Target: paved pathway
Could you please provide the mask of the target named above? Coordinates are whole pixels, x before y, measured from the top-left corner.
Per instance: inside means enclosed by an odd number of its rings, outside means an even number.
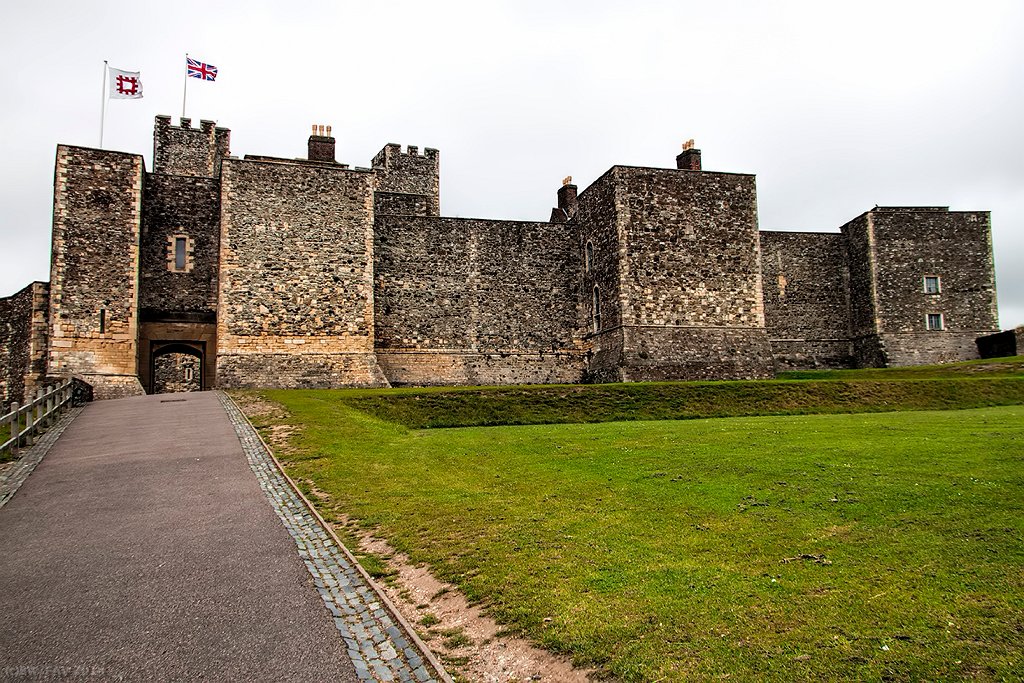
[[[289,488],[236,408],[216,393],[145,397],[92,403],[66,429],[32,475],[0,510],[0,680],[51,680],[55,679],[136,680],[431,680],[433,673],[355,570]]]

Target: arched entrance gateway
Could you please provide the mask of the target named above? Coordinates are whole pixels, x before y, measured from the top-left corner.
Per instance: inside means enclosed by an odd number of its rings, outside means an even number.
[[[155,342],[151,342],[150,364],[150,393],[172,393],[198,391],[205,389],[204,375],[205,363],[205,344],[201,342],[175,341],[167,342]]]

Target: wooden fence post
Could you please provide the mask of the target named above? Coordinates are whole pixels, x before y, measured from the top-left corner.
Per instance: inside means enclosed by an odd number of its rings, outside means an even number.
[[[10,434],[14,440],[11,447],[12,454],[16,454],[20,446],[20,430],[21,426],[20,413],[20,404],[16,401],[11,403]]]

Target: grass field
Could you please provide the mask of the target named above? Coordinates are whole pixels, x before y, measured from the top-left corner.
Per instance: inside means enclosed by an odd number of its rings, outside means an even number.
[[[286,457],[289,473],[330,495],[321,505],[354,517],[481,603],[510,629],[628,682],[729,677],[733,680],[1014,680],[1024,664],[1024,406],[959,410],[435,429],[412,429],[356,408],[368,393],[268,391],[264,395],[288,408],[290,423],[301,426]]]

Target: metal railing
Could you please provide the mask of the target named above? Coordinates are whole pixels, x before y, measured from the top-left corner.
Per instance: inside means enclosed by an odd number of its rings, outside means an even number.
[[[32,445],[40,434],[57,422],[61,414],[72,406],[74,395],[74,383],[72,379],[66,379],[59,383],[48,387],[40,387],[36,393],[36,397],[21,405],[16,402],[12,403],[7,413],[0,416],[0,435],[6,434],[7,438],[0,445],[0,454],[7,452],[17,454],[20,448]]]

